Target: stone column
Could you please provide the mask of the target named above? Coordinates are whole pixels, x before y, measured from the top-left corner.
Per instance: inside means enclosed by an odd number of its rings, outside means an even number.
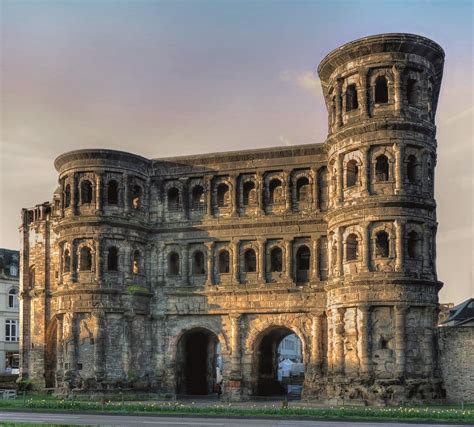
[[[124,211],[125,213],[129,213],[131,208],[130,203],[130,197],[129,190],[130,192],[129,185],[129,176],[126,172],[123,175],[123,189],[124,187],[123,196],[123,201]]]
[[[96,214],[101,213],[102,209],[102,174],[98,173],[95,173],[96,186],[95,187],[95,196]]]
[[[367,197],[369,194],[369,180],[370,166],[369,153],[370,147],[366,146],[361,147],[360,151],[362,155],[362,163],[360,171],[361,175],[361,188],[363,196]]]
[[[238,284],[240,283],[239,272],[239,241],[233,241],[232,244],[232,279],[234,283]]]
[[[240,321],[241,315],[237,314],[230,314],[231,328],[231,359],[230,376],[233,378],[241,378],[241,359],[240,336]]]
[[[311,363],[314,367],[316,376],[320,376],[322,373],[322,348],[321,344],[322,336],[322,320],[321,315],[312,315],[312,323],[311,346]]]
[[[214,250],[215,242],[211,241],[212,242],[206,242],[207,252],[207,276],[206,285],[211,287],[214,283]]]
[[[63,336],[63,315],[61,314],[56,315],[57,323],[56,347],[56,356],[57,360],[56,365],[56,377],[62,377],[64,369],[64,359]]]
[[[66,370],[75,372],[77,367],[76,347],[77,345],[77,329],[76,325],[77,321],[77,314],[75,313],[70,314],[71,317],[68,331],[66,331],[68,339],[67,344],[67,355],[66,362],[68,366]]]
[[[258,247],[258,256],[257,275],[257,279],[258,283],[263,284],[266,282],[265,260],[266,252],[266,241],[264,240],[259,240],[257,241]]]
[[[434,355],[433,340],[434,329],[436,328],[436,322],[434,318],[434,307],[425,307],[423,315],[425,324],[424,327],[424,334],[423,341],[424,347],[423,351],[424,359],[425,375],[429,377],[432,376],[434,367],[435,357]]]
[[[311,264],[311,280],[314,281],[319,281],[320,279],[319,275],[318,262],[318,256],[319,240],[317,235],[313,235],[312,238],[312,243]]]
[[[408,307],[404,306],[395,306],[395,345],[396,367],[396,373],[399,378],[403,378],[405,374],[406,356],[405,357],[406,349],[406,336],[405,329],[406,319],[406,315]]]
[[[188,244],[189,243],[186,242],[182,243],[182,251],[181,249],[182,257],[182,282],[185,286],[189,284],[189,266],[190,262],[189,257],[189,251]]]
[[[230,182],[232,187],[231,190],[232,199],[231,204],[231,215],[233,216],[237,216],[238,212],[238,191],[237,184],[238,180],[236,175],[231,175],[230,178]]]
[[[257,172],[256,179],[257,201],[258,199],[258,210],[260,214],[264,215],[265,213],[264,200],[263,202],[264,196],[264,178],[261,172]]]
[[[71,181],[71,211],[74,216],[77,212],[77,205],[78,193],[77,184],[78,186],[77,178],[77,174],[73,173]]]
[[[337,201],[338,203],[342,203],[344,198],[343,193],[343,179],[344,175],[343,166],[343,156],[339,154],[338,153],[336,162],[337,172],[336,182],[337,190],[336,195],[337,193]]]
[[[64,195],[65,189],[64,180],[63,178],[60,182],[60,192],[61,190],[60,197],[60,207],[61,212],[60,214],[62,219],[64,217],[65,213],[65,199]]]
[[[99,284],[102,279],[101,258],[101,242],[100,238],[96,238],[95,240],[94,238],[95,248],[95,276],[97,283],[98,281]]]
[[[338,128],[342,127],[343,124],[342,119],[342,89],[343,79],[339,78],[337,81],[336,92],[336,127]]]
[[[393,145],[394,152],[395,156],[395,194],[399,195],[404,193],[403,173],[404,155],[404,147],[399,143]]]
[[[97,381],[103,380],[105,372],[104,368],[105,364],[105,334],[106,330],[105,319],[105,313],[98,312],[94,314],[96,320],[97,328],[95,336],[94,355],[94,370]]]
[[[361,111],[361,117],[363,120],[369,118],[368,94],[368,87],[367,82],[368,70],[365,68],[359,68],[358,71],[360,83],[359,87],[358,96],[359,103]]]
[[[396,265],[395,267],[396,271],[403,271],[404,259],[404,239],[405,221],[397,219],[395,220],[396,236]]]
[[[319,183],[318,182],[318,172],[316,168],[312,168],[311,170],[312,176],[312,195],[313,211],[318,212],[319,210],[318,205],[319,207],[319,200],[318,187]]]
[[[339,308],[334,311],[334,351],[335,363],[334,370],[336,375],[343,375],[344,371],[345,360],[344,347],[344,317],[346,309],[344,308]]]
[[[360,305],[358,308],[357,328],[358,338],[359,336],[358,344],[358,348],[360,363],[359,370],[360,368],[360,375],[364,378],[368,377],[370,374],[369,342],[369,333],[370,305]]]
[[[401,69],[399,65],[394,65],[392,68],[393,75],[394,79],[394,90],[395,112],[398,114],[402,113],[401,112],[402,103],[401,82]]]
[[[123,327],[124,331],[123,336],[124,340],[124,344],[122,348],[122,359],[125,378],[129,378],[131,376],[132,366],[133,366],[131,358],[132,358],[131,336],[133,331],[133,313],[129,312],[125,312],[123,316]]]
[[[368,272],[370,271],[371,260],[370,259],[370,246],[371,238],[370,227],[370,223],[365,221],[362,225],[363,231],[362,251],[363,261],[363,271]]]
[[[423,270],[430,273],[432,272],[431,267],[430,240],[431,242],[431,233],[429,225],[425,223],[424,225],[423,223],[423,238],[422,242],[423,246]]]
[[[213,176],[206,176],[205,179],[207,195],[206,199],[207,209],[207,214],[208,218],[213,216],[212,205],[212,184]]]
[[[166,281],[165,280],[166,270],[167,268],[165,256],[165,244],[163,241],[159,241],[158,244],[157,250],[158,254],[158,280],[162,282]]]
[[[189,185],[189,178],[185,177],[184,178],[180,178],[181,186],[181,192],[182,208],[183,216],[185,219],[189,219],[190,215],[189,198],[188,183]]]
[[[285,187],[284,186],[285,202],[285,212],[288,213],[292,211],[292,204],[291,183],[291,171],[284,171],[283,175]]]
[[[337,230],[337,265],[338,273],[339,277],[344,275],[343,266],[343,242],[342,227],[338,227]]]
[[[292,247],[293,241],[291,240],[285,239],[284,243],[285,251],[285,274],[289,281],[294,281],[292,267],[293,263],[292,262]]]

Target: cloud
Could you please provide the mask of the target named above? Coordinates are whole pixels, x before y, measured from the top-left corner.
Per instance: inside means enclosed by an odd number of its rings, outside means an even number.
[[[285,145],[285,146],[289,146],[293,145],[292,141],[289,140],[289,139],[282,135],[279,136],[279,141]]]
[[[322,96],[321,84],[319,79],[313,71],[304,71],[300,72],[288,70],[281,71],[279,76],[281,81],[292,84],[318,97]]]

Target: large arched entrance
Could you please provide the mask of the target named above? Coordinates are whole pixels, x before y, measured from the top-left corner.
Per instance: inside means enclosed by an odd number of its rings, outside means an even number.
[[[213,332],[203,328],[196,328],[184,333],[178,342],[177,351],[177,390],[178,394],[191,395],[205,395],[213,392],[216,382],[217,354],[219,340]]]
[[[299,396],[304,379],[304,368],[301,342],[297,335],[290,329],[285,327],[273,327],[261,333],[255,343],[253,364],[254,368],[254,379],[253,394],[257,396],[265,396],[292,395]]]

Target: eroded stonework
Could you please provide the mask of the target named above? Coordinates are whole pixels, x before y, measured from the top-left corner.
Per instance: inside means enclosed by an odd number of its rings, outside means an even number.
[[[318,68],[329,115],[329,132],[326,143],[237,152],[149,160],[135,155],[111,150],[79,150],[61,155],[55,162],[60,184],[50,203],[23,210],[21,373],[38,387],[54,387],[58,392],[81,391],[147,390],[173,396],[179,393],[205,394],[212,391],[217,343],[224,362],[224,393],[227,398],[242,399],[277,390],[273,375],[276,344],[290,332],[301,338],[305,374],[303,396],[310,399],[349,399],[390,402],[433,399],[440,396],[436,335],[439,283],[435,267],[436,208],[433,185],[436,159],[435,116],[445,54],[437,44],[425,38],[406,34],[385,34],[354,41],[330,53]]]

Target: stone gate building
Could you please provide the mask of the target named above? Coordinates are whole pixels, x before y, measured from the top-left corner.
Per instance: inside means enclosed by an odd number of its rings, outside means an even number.
[[[224,362],[224,390],[227,397],[239,399],[279,392],[275,374],[276,349],[282,338],[294,332],[301,340],[305,373],[303,395],[308,398],[339,398],[368,400],[433,399],[440,393],[436,327],[440,284],[435,271],[436,208],[433,185],[436,160],[435,115],[445,56],[440,46],[425,37],[406,34],[383,34],[348,43],[325,56],[318,69],[328,111],[328,136],[325,143],[151,160],[133,154],[101,149],[78,150],[61,155],[55,162],[60,184],[51,201],[23,211],[21,228],[23,243],[21,259],[22,375],[38,387],[55,387],[59,393],[75,388],[87,392],[139,389],[168,394],[206,394],[213,390],[217,347]]]

